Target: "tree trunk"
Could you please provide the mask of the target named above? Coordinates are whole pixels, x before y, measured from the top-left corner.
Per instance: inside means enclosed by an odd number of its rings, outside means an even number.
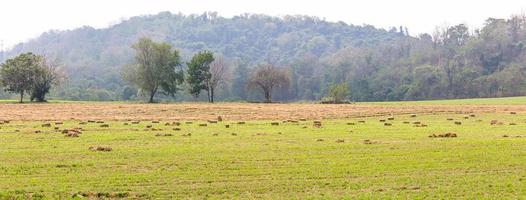
[[[266,103],[270,103],[272,102],[271,91],[269,90],[264,90],[265,102]]]
[[[210,103],[214,103],[214,88],[210,88]]]
[[[19,103],[23,103],[24,91],[22,91],[21,94],[20,98]]]
[[[148,103],[154,103],[154,97],[157,89],[156,88],[151,91],[150,92],[150,97]]]
[[[209,104],[211,102],[211,98],[209,97],[211,97],[210,93],[210,89],[208,86],[207,92],[207,96]]]
[[[150,97],[148,103],[153,103],[154,94],[153,91],[150,95]]]

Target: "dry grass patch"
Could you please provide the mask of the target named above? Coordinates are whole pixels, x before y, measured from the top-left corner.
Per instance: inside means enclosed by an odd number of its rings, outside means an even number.
[[[107,146],[94,146],[87,148],[92,151],[107,152],[113,151],[113,149],[111,147]]]
[[[431,138],[456,138],[457,136],[457,134],[455,133],[447,132],[449,133],[439,134],[432,134],[428,136]]]
[[[350,117],[362,117],[377,116],[386,114],[415,116],[419,114],[444,113],[485,113],[496,112],[509,113],[526,112],[526,105],[403,105],[377,105],[355,104],[262,104],[240,103],[196,104],[147,104],[125,103],[63,103],[41,104],[22,104],[2,103],[0,107],[0,116],[6,120],[36,120],[40,121],[51,120],[68,120],[72,119],[83,120],[133,120],[137,121],[156,120],[197,120],[208,119],[211,115],[221,116],[222,120],[226,118],[233,120],[284,120],[293,118],[305,120],[310,119],[342,119]],[[506,110],[517,110],[512,112]]]

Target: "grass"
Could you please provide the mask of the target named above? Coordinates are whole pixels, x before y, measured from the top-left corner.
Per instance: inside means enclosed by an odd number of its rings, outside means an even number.
[[[101,128],[99,124],[78,125],[78,121],[66,121],[60,128],[82,127],[85,131],[77,138],[68,138],[50,128],[42,128],[39,121],[16,121],[0,126],[0,198],[37,198],[52,199],[86,196],[95,197],[129,197],[158,199],[203,198],[218,199],[231,198],[296,199],[325,198],[364,199],[421,199],[425,198],[438,199],[466,198],[471,199],[515,199],[526,195],[526,152],[524,148],[526,141],[526,114],[478,114],[474,118],[464,119],[461,114],[422,115],[412,119],[409,115],[395,116],[391,126],[386,126],[377,118],[338,120],[323,120],[321,128],[314,128],[311,121],[295,123],[282,123],[278,126],[271,126],[269,121],[247,121],[245,125],[239,125],[234,122],[221,122],[203,127],[198,126],[199,122],[180,125],[181,131],[171,130],[176,126],[165,126],[163,122],[151,125],[160,131],[145,130],[146,122],[126,126],[120,121],[107,121],[109,128]],[[456,132],[458,138],[428,138],[431,133]],[[88,150],[89,146],[112,146],[112,152],[96,152]],[[403,121],[424,123],[429,127],[416,127]],[[171,133],[171,137],[156,137],[155,133]],[[500,120],[504,125],[490,125],[490,120]],[[446,118],[462,121],[462,125],[456,125]],[[232,124],[230,129],[225,128],[223,124]],[[37,129],[44,133],[33,133]],[[181,136],[190,132],[192,136]],[[364,140],[370,140],[371,144],[366,144]]]

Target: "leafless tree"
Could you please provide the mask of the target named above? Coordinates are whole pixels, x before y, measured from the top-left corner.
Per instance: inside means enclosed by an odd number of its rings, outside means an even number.
[[[214,103],[214,99],[216,88],[220,85],[224,83],[228,80],[228,72],[229,66],[228,64],[223,57],[218,57],[210,64],[210,68],[209,70],[210,74],[210,78],[207,80],[207,84],[209,93],[209,101],[210,103]]]
[[[278,68],[269,64],[264,65],[259,65],[256,69],[251,75],[247,83],[247,89],[261,89],[265,98],[266,103],[272,103],[272,93],[275,88],[288,88],[290,81],[287,71]]]

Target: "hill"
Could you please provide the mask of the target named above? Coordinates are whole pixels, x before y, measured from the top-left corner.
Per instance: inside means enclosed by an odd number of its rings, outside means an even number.
[[[188,58],[194,52],[206,49],[222,55],[231,61],[249,66],[256,63],[269,62],[285,65],[304,55],[313,55],[317,57],[327,56],[345,47],[355,47],[370,46],[402,36],[396,32],[390,32],[369,26],[355,26],[342,23],[332,23],[314,17],[300,16],[288,16],[281,18],[262,15],[245,15],[228,18],[221,17],[214,13],[207,13],[200,15],[184,15],[165,12],[155,15],[134,17],[107,28],[97,29],[86,27],[65,31],[50,31],[26,43],[22,43],[16,46],[8,54],[8,58],[23,52],[30,51],[42,54],[56,56],[66,65],[70,80],[62,92],[54,94],[68,99],[98,99],[102,100],[119,99],[125,86],[120,79],[120,68],[124,65],[130,63],[133,56],[131,44],[141,37],[150,37],[156,40],[169,42],[182,51],[183,57]]]
[[[49,31],[30,41],[16,46],[6,54],[10,57],[28,51],[60,58],[70,79],[52,92],[52,97],[71,100],[124,100],[141,98],[136,90],[127,86],[122,80],[120,74],[121,67],[131,62],[133,55],[131,44],[141,37],[150,37],[155,40],[169,42],[179,49],[186,62],[198,50],[211,50],[217,55],[222,55],[231,64],[230,81],[219,88],[217,100],[258,100],[259,96],[245,90],[246,79],[253,65],[266,62],[288,69],[291,81],[291,87],[274,95],[279,101],[318,100],[326,95],[328,86],[334,83],[347,83],[351,91],[351,101],[388,101],[515,96],[526,95],[526,52],[523,47],[526,40],[526,21],[524,16],[515,16],[509,19],[488,19],[484,27],[477,30],[470,30],[463,24],[447,27],[439,27],[434,34],[422,34],[416,37],[409,36],[409,31],[403,27],[385,30],[366,25],[361,26],[349,25],[342,22],[329,22],[315,17],[301,16],[277,17],[249,14],[227,18],[219,16],[215,13],[207,13],[200,15],[186,15],[163,12],[156,15],[134,17],[104,29],[85,27],[64,31]],[[191,100],[190,96],[181,91],[176,99]]]

